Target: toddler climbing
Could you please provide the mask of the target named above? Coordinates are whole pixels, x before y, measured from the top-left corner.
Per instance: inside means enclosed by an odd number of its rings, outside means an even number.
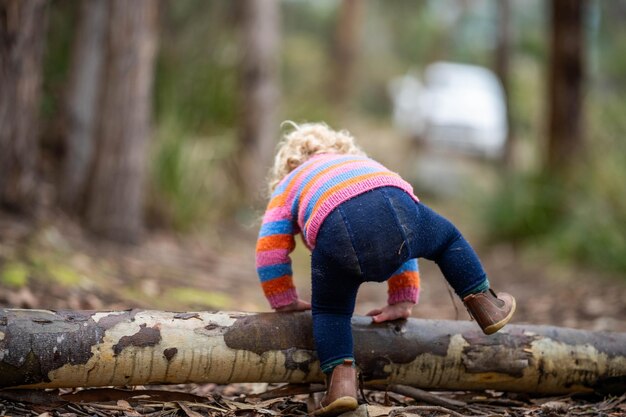
[[[419,201],[413,192],[412,186],[398,175],[365,155],[348,132],[333,130],[323,123],[297,124],[289,122],[292,128],[279,144],[269,182],[271,195],[260,230],[256,250],[256,263],[263,290],[272,308],[280,312],[312,309],[314,339],[321,369],[327,376],[327,391],[315,413],[321,416],[337,415],[357,407],[356,391],[357,387],[351,328],[351,319],[359,286],[366,281],[388,282],[388,300],[386,306],[368,313],[376,323],[410,316],[419,295],[419,276],[417,258],[425,258],[436,262],[448,282],[464,303],[471,315],[486,334],[495,333],[510,320],[515,308],[515,298],[505,293],[495,294],[491,289],[485,272],[475,252],[454,225]],[[310,304],[299,298],[293,283],[290,255],[295,246],[295,236],[298,232],[311,253],[312,300]]]

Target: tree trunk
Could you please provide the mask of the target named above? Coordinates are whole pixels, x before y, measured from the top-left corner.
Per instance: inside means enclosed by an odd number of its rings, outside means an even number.
[[[548,145],[547,154],[547,171],[558,173],[570,168],[581,151],[583,138],[582,132],[584,61],[583,55],[585,46],[584,39],[583,20],[585,1],[581,0],[552,0],[552,19],[551,60],[549,80],[549,101],[550,105]]]
[[[58,311],[0,309],[0,388],[17,387],[85,387],[183,383],[285,382],[298,383],[324,381],[313,347],[311,317],[309,313],[294,314],[218,312],[177,313],[137,310],[116,312]],[[492,390],[552,394],[599,390],[625,391],[626,386],[626,333],[593,332],[546,326],[510,325],[495,335],[485,336],[473,322],[412,319],[372,325],[371,318],[355,317],[353,323],[356,359],[365,381],[370,384],[390,383],[408,385],[430,390]]]
[[[104,58],[108,0],[85,0],[81,5],[77,30],[74,39],[65,114],[67,129],[66,150],[60,187],[60,197],[61,203],[67,210],[77,212],[84,201],[87,183],[94,156],[96,127],[98,111],[99,98],[102,82],[102,70]]]
[[[514,158],[513,152],[514,148],[514,133],[510,106],[511,102],[510,95],[510,62],[513,36],[511,22],[511,0],[500,0],[497,2],[498,20],[498,27],[497,42],[495,60],[495,72],[499,78],[503,88],[505,97],[507,128],[507,136],[505,144],[504,154],[502,160],[503,166],[510,169]]]
[[[90,184],[86,215],[87,226],[99,236],[121,242],[136,242],[140,238],[143,227],[144,187],[148,152],[147,143],[151,134],[150,123],[153,71],[156,48],[157,0],[110,0],[107,34],[107,50],[99,126],[97,139],[98,147],[92,180]]]
[[[271,162],[278,133],[278,116],[279,92],[278,81],[280,54],[280,3],[276,0],[242,0],[239,5],[241,30],[242,54],[239,83],[241,106],[241,125],[239,133],[240,150],[237,162],[242,190],[251,201],[263,200],[266,196],[261,192],[265,187],[265,179]]]
[[[36,202],[36,175],[38,156],[38,112],[40,101],[42,62],[46,31],[47,0],[0,0],[0,206],[23,212],[31,212]]]
[[[331,98],[333,103],[339,110],[343,110],[346,106],[352,91],[353,81],[355,77],[354,70],[357,58],[359,48],[360,34],[366,2],[359,0],[342,0],[335,29],[332,58],[333,59],[331,64],[333,68],[331,86]]]

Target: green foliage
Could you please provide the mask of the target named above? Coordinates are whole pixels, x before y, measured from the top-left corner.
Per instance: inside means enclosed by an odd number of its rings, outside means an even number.
[[[41,114],[45,124],[54,124],[62,105],[65,82],[70,64],[71,50],[75,28],[74,22],[76,22],[79,6],[79,2],[72,2],[53,0],[49,8],[46,46],[44,50],[42,84]]]
[[[327,48],[330,48],[334,31],[334,26],[336,19],[337,2],[283,1],[281,3],[282,23],[286,37],[307,35],[316,39]]]
[[[509,98],[510,106],[509,110],[512,128],[515,135],[515,139],[522,142],[536,144],[540,143],[542,130],[544,126],[547,105],[546,101],[547,95],[539,92],[545,91],[545,81],[542,76],[542,64],[524,55],[519,55],[514,57],[512,64],[514,67],[509,84]]]
[[[232,298],[226,294],[221,292],[207,291],[203,291],[196,288],[180,287],[169,290],[166,294],[167,297],[172,299],[179,303],[188,306],[195,306],[203,308],[212,308],[218,310],[232,308],[233,304]]]
[[[214,219],[229,203],[234,185],[232,176],[228,175],[227,162],[233,153],[236,142],[232,137],[233,133],[228,132],[221,136],[203,137],[194,137],[189,135],[176,119],[168,119],[159,126],[156,143],[154,147],[151,170],[151,191],[149,195],[150,210],[156,221],[186,232],[194,225]]]
[[[48,273],[52,280],[58,283],[63,286],[69,287],[78,285],[81,281],[80,275],[73,269],[69,266],[61,264],[53,264],[48,266]]]
[[[152,190],[153,198],[159,198],[161,204],[171,204],[175,206],[169,210],[174,211],[179,219],[175,223],[180,223],[184,224],[194,217],[195,211],[192,204],[194,200],[189,198],[185,198],[187,191],[185,188],[184,175],[183,146],[184,148],[183,134],[180,128],[173,121],[168,124],[162,123],[158,132],[152,164],[152,179],[153,183]]]
[[[26,286],[28,282],[29,271],[26,265],[22,263],[18,262],[9,262],[3,266],[0,272],[0,282],[4,285],[8,287],[16,288],[20,288]]]
[[[572,197],[571,211],[567,220],[556,233],[555,244],[558,253],[565,257],[610,270],[626,272],[626,194],[624,190],[624,178],[626,178],[626,142],[623,137],[626,130],[626,122],[623,116],[626,111],[626,104],[617,92],[590,95],[589,130],[589,138],[586,161],[577,172],[577,182],[578,188]]]
[[[515,52],[525,56],[537,62],[544,63],[548,63],[548,34],[547,30],[549,23],[549,3],[541,0],[533,0],[535,1],[515,2],[511,2],[513,24],[515,28],[520,28],[514,32],[516,40]]]
[[[490,238],[496,241],[511,240],[535,246],[566,261],[626,274],[626,194],[623,189],[626,176],[626,131],[623,72],[626,62],[623,55],[614,53],[626,42],[626,33],[616,17],[624,13],[624,8],[612,2],[595,2],[590,4],[587,25],[589,48],[589,69],[585,107],[585,126],[586,145],[579,162],[568,176],[559,181],[537,174],[541,170],[536,164],[524,167],[532,173],[516,173],[504,179],[499,191],[488,202],[484,214],[484,221]],[[534,153],[540,155],[541,133],[545,128],[546,94],[538,81],[546,82],[540,69],[546,65],[546,36],[528,30],[521,33],[516,50],[517,55],[511,93],[513,122],[518,139],[527,144],[534,144]],[[540,22],[541,18],[529,8],[516,12],[518,22]]]
[[[284,53],[282,63],[282,75],[283,89],[286,93],[283,98],[285,102],[284,109],[284,119],[298,121],[312,121],[325,120],[332,124],[332,108],[326,100],[326,95],[328,91],[329,67],[326,62],[326,55],[325,46],[309,34],[295,34],[283,40]]]
[[[220,2],[188,1],[166,2],[164,25],[156,71],[155,87],[155,104],[157,120],[168,120],[174,118],[185,131],[194,134],[211,134],[224,128],[233,126],[236,118],[236,84],[238,55],[235,43],[235,34],[232,27],[232,7]]]
[[[626,273],[626,215],[621,207],[626,203],[626,198],[620,196],[612,200],[594,187],[593,183],[581,184],[565,188],[561,185],[540,176],[518,176],[506,180],[500,190],[488,203],[483,213],[487,234],[492,241],[511,241],[527,244],[537,245],[570,262],[591,265],[603,269]]]
[[[84,279],[70,259],[67,258],[66,248],[61,241],[45,242],[47,233],[42,233],[37,240],[33,241],[33,245],[28,248],[26,259],[34,281],[68,288],[78,286],[85,283]],[[53,247],[52,251],[49,246]],[[55,233],[51,230],[50,233]]]
[[[626,273],[626,194],[624,190],[623,180],[626,176],[626,144],[622,136],[626,129],[626,123],[622,116],[626,110],[626,105],[616,93],[590,96],[589,128],[586,154],[567,182],[540,175],[513,175],[504,180],[499,192],[489,199],[484,214],[484,221],[489,237],[495,241],[513,241],[536,245],[570,262],[590,265],[602,269]]]
[[[187,231],[195,224],[205,222],[214,217],[223,207],[228,188],[233,185],[224,168],[236,148],[236,139],[233,132],[237,116],[237,66],[239,58],[234,27],[235,5],[224,2],[210,2],[195,0],[164,2],[162,35],[155,82],[156,139],[152,149],[149,207],[150,217],[153,223]]]
[[[564,259],[578,263],[582,263],[604,269],[623,273],[626,272],[626,231],[624,215],[613,211],[602,202],[591,200],[580,203],[560,225],[559,229],[555,230],[554,236],[545,244]]]
[[[531,238],[543,237],[556,229],[559,221],[563,215],[562,205],[563,190],[546,176],[538,175],[513,175],[504,180],[499,190],[490,201],[483,213],[487,232],[489,237],[497,241],[504,240],[518,241]]]
[[[404,71],[409,67],[423,65],[432,55],[434,47],[432,39],[437,39],[445,31],[441,24],[429,14],[425,3],[402,0],[368,2],[367,26],[369,33],[378,33],[375,39],[367,39],[364,43],[364,53],[376,58],[370,62],[375,65],[382,61],[383,64],[394,64],[394,61],[400,61]],[[384,59],[380,60],[380,54],[384,54]]]
[[[29,278],[39,281],[43,280],[55,283],[65,287],[78,286],[81,282],[81,276],[68,264],[63,263],[63,259],[56,254],[47,254],[43,256],[37,251],[37,256],[29,255],[26,261],[21,261],[18,260],[5,264],[0,271],[0,284],[8,287],[19,288],[26,286],[29,282]]]
[[[211,132],[217,128],[233,125],[235,120],[235,72],[232,68],[224,67],[217,67],[204,61],[191,64],[192,69],[170,69],[167,64],[160,60],[157,76],[160,87],[157,91],[156,104],[156,110],[159,119],[169,116],[176,116],[186,128],[193,132]]]
[[[626,55],[617,51],[626,51],[626,29],[622,23],[626,15],[626,8],[624,2],[598,2],[590,10],[588,18],[592,36],[588,36],[591,49],[589,56],[591,63],[590,67],[594,73],[596,88],[603,90],[614,91],[618,88],[623,91],[626,86],[626,81],[623,75],[626,71]]]

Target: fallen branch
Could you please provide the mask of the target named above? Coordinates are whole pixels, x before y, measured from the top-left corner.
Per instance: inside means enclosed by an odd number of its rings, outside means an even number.
[[[139,310],[113,312],[57,311],[0,309],[0,388],[19,387],[26,388],[125,386],[155,384],[261,382],[318,383],[324,381],[313,347],[310,313],[293,314],[220,312],[177,313]],[[407,320],[373,325],[370,318],[355,317],[353,321],[356,359],[367,384],[403,384],[430,390],[492,390],[552,394],[609,389],[620,394],[626,390],[626,333],[593,332],[547,326],[511,325],[494,335],[484,336],[475,323],[459,321]]]
[[[445,398],[418,388],[395,384],[387,386],[381,386],[375,385],[367,388],[376,389],[380,391],[388,391],[396,393],[431,405],[455,408],[461,408],[467,406],[466,402]]]
[[[445,398],[418,388],[395,384],[391,385],[386,385],[368,384],[363,388],[370,390],[389,392],[393,392],[428,404],[456,408],[460,408],[468,405],[464,402]],[[262,400],[266,400],[284,397],[290,397],[295,395],[312,394],[325,391],[326,387],[320,384],[288,384],[265,392],[257,395],[248,396]]]
[[[448,416],[459,417],[467,417],[462,414],[444,407],[438,406],[411,406],[410,407],[406,407],[397,410],[393,410],[389,413],[389,417],[395,417],[406,413],[411,414],[416,414],[420,415],[424,412],[438,412]]]
[[[255,395],[251,395],[247,397],[256,398],[263,400],[269,400],[284,397],[291,397],[296,395],[311,394],[325,391],[326,389],[325,385],[317,384],[289,384]]]

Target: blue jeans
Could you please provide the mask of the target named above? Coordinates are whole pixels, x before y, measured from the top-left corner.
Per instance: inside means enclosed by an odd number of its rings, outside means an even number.
[[[387,280],[395,271],[409,259],[425,258],[436,262],[448,282],[460,297],[487,289],[489,284],[484,270],[475,252],[453,224],[423,204],[419,203],[399,188],[381,187],[355,197],[341,204],[326,218],[318,234],[315,248],[312,253],[312,307],[314,339],[322,370],[327,372],[341,359],[353,357],[353,343],[350,323],[359,286],[366,281],[382,282]]]

